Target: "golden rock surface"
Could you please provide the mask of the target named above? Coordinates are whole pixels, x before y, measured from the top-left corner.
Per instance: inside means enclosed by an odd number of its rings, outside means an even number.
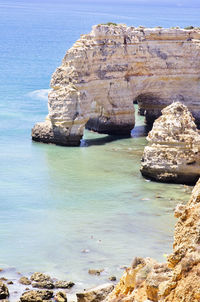
[[[200,302],[200,178],[192,192],[192,195],[187,205],[179,204],[175,211],[175,217],[179,217],[175,227],[173,250],[172,254],[168,256],[167,263],[160,264],[149,258],[136,258],[131,267],[126,270],[121,279],[113,291],[105,300],[107,302],[143,302],[147,301],[160,302]]]

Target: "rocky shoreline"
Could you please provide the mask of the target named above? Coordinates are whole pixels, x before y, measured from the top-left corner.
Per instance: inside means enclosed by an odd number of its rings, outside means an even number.
[[[180,204],[176,207],[175,216],[178,220],[175,227],[173,250],[172,254],[167,256],[167,263],[158,263],[154,260],[150,258],[135,258],[130,268],[127,269],[120,281],[111,294],[107,297],[106,302],[116,302],[120,301],[125,302],[143,302],[147,301],[152,302],[200,302],[200,296],[200,222],[200,178],[194,188],[190,200],[186,205]]]
[[[6,269],[0,269],[0,301],[5,302],[17,302],[15,301],[24,302],[43,301],[72,302],[76,302],[93,301],[94,297],[100,301],[103,299],[113,290],[116,283],[116,276],[111,276],[107,278],[107,283],[103,283],[99,285],[88,290],[80,290],[79,286],[72,281],[60,280],[53,278],[49,275],[45,273],[36,272],[29,276],[25,276],[18,272],[8,274],[10,268]],[[89,269],[88,272],[91,275],[98,276],[102,273],[103,269]]]
[[[159,181],[194,184],[200,176],[200,134],[194,121],[200,126],[199,103],[200,91],[199,87],[200,53],[200,29],[189,30],[176,28],[170,29],[155,28],[151,29],[128,27],[124,25],[98,25],[93,27],[92,32],[81,37],[66,54],[61,65],[52,76],[51,85],[52,89],[49,95],[49,114],[44,122],[36,124],[32,131],[32,139],[36,141],[67,146],[78,146],[85,127],[101,133],[115,134],[117,133],[128,134],[135,124],[135,120],[133,102],[138,104],[140,111],[145,114],[147,123],[150,124],[157,118],[151,131],[148,136],[149,145],[145,148],[142,161],[141,172],[143,176]],[[112,302],[124,301],[129,302],[196,302],[200,301],[200,223],[200,179],[194,189],[190,200],[187,205],[179,204],[175,211],[175,215],[178,219],[175,229],[173,252],[168,258],[167,263],[159,263],[153,259],[136,257],[131,266],[127,269],[116,287],[111,283],[76,294],[77,302],[97,302],[101,301]],[[19,302],[46,301],[53,301],[63,302],[76,300],[68,300],[66,293],[73,284],[65,281],[53,281],[48,275],[36,273],[29,279],[24,277],[23,282],[32,287],[21,295]],[[2,282],[2,289],[5,299],[8,294],[7,289]],[[90,271],[91,274],[99,274],[102,272]],[[163,115],[159,118],[162,111]]]
[[[116,286],[116,278],[112,275],[108,283],[86,290],[80,291],[72,281],[60,280],[53,278],[46,274],[37,272],[27,277],[17,273],[15,279],[2,277],[6,275],[6,270],[0,270],[0,301],[5,302],[43,302],[47,301],[68,302],[98,302],[102,301],[109,302],[137,302],[183,302],[198,302],[200,298],[199,292],[200,272],[199,234],[200,230],[199,223],[200,219],[200,179],[193,190],[192,195],[189,201],[186,205],[180,204],[176,207],[175,214],[178,219],[175,229],[173,249],[173,253],[167,257],[167,263],[160,263],[150,258],[144,258],[138,257],[134,258],[130,268],[125,268],[125,272],[119,282]],[[89,269],[88,273],[95,276],[101,275],[103,269]]]
[[[55,301],[63,302],[67,301],[66,290],[70,295],[70,290],[75,284],[71,281],[67,281],[59,280],[52,278],[46,274],[36,272],[29,277],[24,276],[19,273],[12,274],[7,277],[3,277],[7,275],[7,270],[2,269],[0,275],[0,302],[3,298],[3,301],[20,301],[24,302],[35,301],[41,301],[48,300],[55,297]],[[13,279],[13,274],[15,276]]]

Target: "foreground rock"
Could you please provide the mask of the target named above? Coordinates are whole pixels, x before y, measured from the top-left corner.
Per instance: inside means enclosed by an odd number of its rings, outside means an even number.
[[[166,182],[172,182],[188,184],[194,184],[200,176],[200,132],[198,131],[193,118],[186,106],[179,102],[176,102],[162,110],[162,116],[155,121],[152,129],[149,133],[147,138],[148,142],[148,146],[145,147],[142,160],[141,172],[143,176],[156,180]]]
[[[54,288],[54,284],[53,281],[50,276],[42,273],[37,272],[33,274],[30,279],[36,282],[32,282],[32,287],[37,288],[52,289]]]
[[[54,285],[56,289],[57,288],[64,288],[62,289],[66,288],[64,289],[69,289],[75,285],[75,283],[70,281],[56,281]]]
[[[38,272],[34,272],[36,273],[32,274],[30,279],[33,281],[37,282],[52,281],[51,277],[49,275],[42,273]]]
[[[87,291],[85,291],[81,293],[77,293],[77,302],[98,302],[103,301],[114,288],[114,287],[112,284],[108,283],[94,288]]]
[[[20,301],[23,302],[36,302],[50,301],[53,296],[53,291],[45,290],[40,290],[36,291],[33,290],[29,291],[28,291],[22,294],[21,298],[20,296]]]
[[[105,300],[107,302],[116,302],[120,301],[125,302],[144,302],[148,300],[156,302],[200,302],[200,179],[193,190],[191,198],[187,205],[178,205],[175,212],[175,215],[178,219],[175,229],[173,252],[168,258],[168,262],[164,264],[160,264],[149,258],[136,258],[133,263],[131,268],[128,268],[122,277],[120,281],[114,290]]]
[[[9,292],[7,287],[1,280],[0,283],[0,299],[5,299],[9,297]]]
[[[14,279],[10,280],[10,268],[4,273],[9,275],[9,279],[2,276],[0,282],[0,301],[4,302],[8,302],[8,297],[10,296],[11,301],[25,301],[29,302],[36,301],[40,302],[41,301],[46,302],[44,301],[49,301],[66,302],[67,298],[66,293],[70,294],[69,295],[69,301],[72,301],[74,299],[75,293],[70,289],[76,284],[72,281],[58,280],[53,278],[47,274],[39,272],[36,272],[29,277],[23,276],[18,272],[13,274],[13,278]]]
[[[90,34],[84,35],[67,52],[60,67],[56,70],[52,77],[51,84],[52,90],[49,94],[48,106],[50,110],[45,122],[36,124],[32,131],[32,140],[63,145],[79,145],[85,127],[102,133],[115,134],[129,134],[135,123],[133,101],[138,103],[140,108],[146,115],[147,121],[151,122],[160,115],[160,109],[172,103],[173,99],[183,102],[189,108],[200,125],[200,106],[199,102],[200,96],[199,76],[200,68],[200,29],[186,30],[182,29],[136,28],[123,25],[95,25]]]

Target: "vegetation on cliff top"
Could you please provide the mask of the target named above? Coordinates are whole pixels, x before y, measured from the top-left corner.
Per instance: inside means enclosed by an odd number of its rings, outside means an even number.
[[[104,25],[113,26],[117,26],[119,24],[112,22],[108,22],[106,23],[102,23],[98,25]]]

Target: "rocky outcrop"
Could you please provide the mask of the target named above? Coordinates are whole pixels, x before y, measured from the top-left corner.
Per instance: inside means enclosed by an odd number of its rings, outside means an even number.
[[[39,272],[35,272],[31,277],[31,281],[35,281],[36,282],[32,282],[32,287],[34,288],[38,288],[53,289],[55,287],[53,281],[50,276]]]
[[[7,287],[1,280],[0,283],[0,299],[5,299],[9,297],[9,292]]]
[[[55,285],[55,288],[69,289],[73,287],[73,286],[76,284],[71,281],[64,281],[60,280],[62,281],[56,281],[54,285]]]
[[[126,270],[120,281],[112,293],[106,298],[105,302],[135,302],[153,301],[156,302],[196,302],[200,301],[200,216],[200,180],[199,180],[193,190],[191,198],[187,205],[179,204],[175,211],[175,215],[178,219],[175,229],[173,252],[170,256],[169,254],[167,263],[160,264],[149,258],[137,258],[133,261],[132,266]]]
[[[47,274],[39,272],[36,272],[31,275],[30,278],[23,276],[18,272],[14,275],[12,281],[10,278],[11,277],[10,273],[13,268],[7,267],[4,271],[9,275],[9,279],[1,275],[0,282],[0,301],[5,302],[12,301],[31,302],[42,301],[40,302],[51,301],[64,302],[71,301],[75,298],[75,294],[70,289],[76,284],[71,281],[60,280],[53,278]],[[67,299],[67,294],[68,296],[69,299]],[[3,271],[1,268],[0,271]]]
[[[19,279],[19,283],[25,285],[30,285],[31,283],[31,282],[27,277],[23,276]]]
[[[147,136],[148,144],[144,150],[141,168],[141,172],[143,176],[156,180],[166,182],[172,182],[190,184],[194,184],[200,176],[200,132],[197,128],[194,122],[194,119],[186,106],[185,106],[179,102],[175,102],[162,110],[162,116],[155,121],[152,129]]]
[[[53,291],[45,290],[39,290],[37,291],[31,290],[22,294],[22,296],[20,298],[20,302],[38,302],[51,301],[51,299],[53,296]]]
[[[36,124],[32,131],[32,140],[63,145],[79,145],[85,127],[102,133],[115,134],[129,134],[135,123],[133,102],[138,102],[141,112],[145,112],[148,123],[153,121],[159,115],[162,108],[170,104],[174,100],[180,101],[188,107],[200,125],[200,107],[199,103],[200,95],[199,75],[200,67],[200,30],[196,29],[186,30],[182,29],[140,28],[128,27],[124,25],[98,25],[93,27],[91,33],[81,37],[66,54],[61,65],[52,76],[51,85],[52,89],[50,93],[48,102],[49,112],[45,122]]]
[[[51,277],[48,275],[40,272],[36,272],[32,274],[30,278],[31,280],[32,281],[39,282],[52,281]]]

